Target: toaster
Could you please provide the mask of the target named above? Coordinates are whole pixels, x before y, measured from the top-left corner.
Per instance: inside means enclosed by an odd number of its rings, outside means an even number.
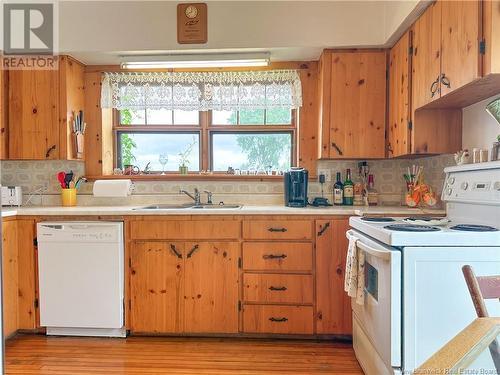
[[[20,186],[1,186],[1,205],[4,206],[21,206],[22,204],[22,190]]]

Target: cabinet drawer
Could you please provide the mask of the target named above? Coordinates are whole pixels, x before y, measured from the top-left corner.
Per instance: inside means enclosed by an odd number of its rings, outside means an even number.
[[[303,240],[312,238],[312,222],[309,220],[259,220],[255,221],[243,221],[243,239],[288,239]]]
[[[288,303],[307,304],[312,303],[313,297],[313,281],[311,275],[296,275],[274,274],[252,274],[246,273],[243,278],[244,286],[244,302],[266,303],[270,302],[275,303]]]
[[[165,220],[146,220],[142,221],[131,221],[130,226],[131,239],[145,239],[149,240],[160,239],[215,239],[219,240],[228,239],[236,239],[240,237],[241,227],[241,222],[234,220],[187,220],[183,221]]]
[[[264,333],[287,334],[313,334],[313,311],[312,307],[304,306],[286,306],[244,305],[243,312],[243,329],[245,333]]]
[[[312,243],[266,242],[245,242],[243,245],[243,269],[248,270],[277,271],[304,271],[308,272],[312,270]]]

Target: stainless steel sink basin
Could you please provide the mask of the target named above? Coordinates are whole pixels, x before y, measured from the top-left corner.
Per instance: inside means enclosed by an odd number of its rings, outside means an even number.
[[[232,204],[206,204],[202,205],[197,205],[190,207],[193,209],[239,209],[243,206],[242,205]]]
[[[134,208],[133,210],[160,210],[179,209],[186,209],[190,208],[194,206],[194,204],[190,203],[186,204],[167,204],[151,205],[143,207]]]
[[[190,203],[185,204],[166,204],[152,205],[141,207],[135,208],[132,210],[165,210],[186,209],[240,209],[243,205],[231,204],[207,204],[197,205]]]

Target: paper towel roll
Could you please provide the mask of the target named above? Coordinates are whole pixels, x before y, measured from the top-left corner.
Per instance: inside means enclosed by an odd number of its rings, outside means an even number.
[[[93,195],[96,197],[126,197],[132,194],[133,186],[131,179],[118,179],[116,180],[95,180],[93,187]]]

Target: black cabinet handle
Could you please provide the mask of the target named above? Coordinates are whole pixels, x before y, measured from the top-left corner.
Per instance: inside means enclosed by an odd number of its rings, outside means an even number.
[[[451,88],[451,84],[449,78],[445,76],[444,72],[441,76],[441,83],[445,86],[449,88]]]
[[[339,155],[342,156],[343,154],[343,153],[339,146],[334,142],[332,142],[332,147],[335,148]]]
[[[317,234],[318,236],[322,236],[325,231],[329,228],[330,224],[330,222],[326,222],[328,223],[325,223],[325,225],[321,227]]]
[[[187,255],[187,258],[191,258],[191,256],[196,252],[194,251],[198,250],[199,246],[197,243],[190,251]]]
[[[431,84],[430,89],[431,95],[431,99],[437,93],[438,89],[438,88],[440,77],[438,76],[436,80]]]
[[[278,323],[282,322],[286,322],[289,320],[285,317],[278,318],[274,317],[270,317],[269,320],[269,321],[274,322],[278,322]]]
[[[272,232],[287,232],[287,229],[285,228],[274,228],[272,227],[267,229],[269,230],[267,231]]]
[[[177,250],[175,246],[176,245],[171,244],[170,247],[172,253],[179,258],[182,259],[182,254],[178,251]]]
[[[274,254],[264,254],[263,257],[263,259],[284,259],[288,256],[286,254],[282,254],[278,255]]]
[[[279,287],[270,286],[269,289],[269,290],[274,291],[285,291],[288,289],[285,286]]]
[[[50,157],[50,153],[56,149],[56,145],[52,145],[46,152],[46,156],[44,157],[48,158]]]

